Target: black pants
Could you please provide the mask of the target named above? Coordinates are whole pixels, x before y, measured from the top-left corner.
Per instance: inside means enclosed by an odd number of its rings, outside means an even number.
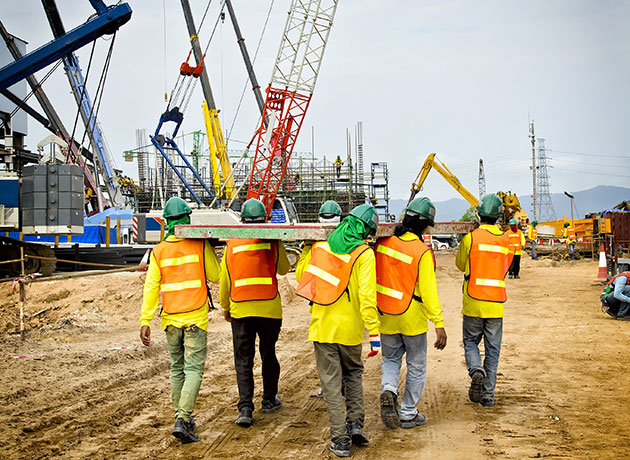
[[[520,271],[520,264],[521,256],[520,254],[518,255],[514,255],[512,263],[510,267],[509,266],[508,274],[516,276],[518,276]]]
[[[239,394],[238,411],[246,407],[254,408],[253,401],[254,385],[253,370],[256,334],[259,338],[259,351],[262,362],[263,394],[263,399],[274,401],[278,390],[278,384],[280,372],[280,367],[276,356],[275,347],[281,327],[282,319],[255,317],[247,317],[243,318],[232,318],[231,323],[233,338],[234,358]]]

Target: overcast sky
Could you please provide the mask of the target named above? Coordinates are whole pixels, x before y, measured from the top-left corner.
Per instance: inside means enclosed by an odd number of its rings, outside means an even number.
[[[534,0],[530,1],[468,0],[393,0],[341,0],[313,99],[295,151],[311,151],[311,126],[315,132],[315,154],[332,159],[346,150],[346,129],[363,120],[366,162],[388,161],[391,198],[407,198],[409,189],[427,155],[434,151],[472,193],[478,194],[478,160],[484,158],[488,191],[510,190],[522,195],[531,195],[531,145],[528,136],[528,119],[534,118],[537,136],[545,138],[549,151],[551,192],[578,191],[602,184],[628,186],[630,150],[630,2],[621,0]],[[122,151],[136,147],[135,128],[145,128],[152,133],[165,107],[164,92],[172,90],[181,62],[186,58],[189,42],[180,2],[176,0],[129,0],[134,16],[118,33],[99,119],[116,162],[128,175],[137,176],[135,164],[123,163]],[[224,129],[230,130],[247,77],[230,21],[219,24],[205,60]],[[251,56],[253,56],[272,2],[269,22],[254,67],[263,90],[269,82],[290,0],[232,0]],[[40,0],[4,1],[0,17],[8,31],[29,42],[29,51],[53,39]],[[230,135],[230,148],[241,148],[253,135],[259,112],[249,86]],[[43,86],[70,130],[77,110],[61,67]],[[78,26],[94,12],[87,0],[59,0],[58,6],[67,31]],[[425,194],[438,201],[460,196],[434,171],[425,184]],[[201,109],[202,92],[199,84],[185,115],[184,133],[203,128]],[[94,92],[110,41],[99,39],[88,87]],[[213,0],[199,37],[204,47],[217,19],[220,0]],[[49,133],[30,119],[28,143],[31,149]],[[208,0],[190,0],[198,26]],[[91,46],[77,52],[85,73]]]

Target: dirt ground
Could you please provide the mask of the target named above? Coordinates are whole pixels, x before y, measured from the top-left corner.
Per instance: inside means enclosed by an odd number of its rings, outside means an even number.
[[[152,345],[144,348],[138,339],[143,273],[130,273],[34,284],[27,288],[26,341],[14,334],[18,325],[18,299],[8,283],[0,286],[0,459],[218,459],[337,458],[328,452],[328,422],[323,400],[314,397],[319,385],[311,345],[307,340],[309,318],[307,302],[292,296],[293,274],[283,280],[284,318],[278,349],[281,366],[280,391],[284,405],[278,413],[265,415],[255,411],[255,424],[248,430],[235,425],[237,393],[229,325],[218,311],[211,312],[206,370],[196,409],[196,419],[201,442],[183,446],[169,434],[173,424],[168,375],[168,354],[158,318],[153,324]],[[380,389],[379,359],[365,359],[364,387],[369,446],[352,449],[354,459],[434,459],[530,458],[607,459],[630,458],[630,365],[627,357],[630,323],[612,320],[600,311],[598,296],[602,288],[594,282],[598,262],[589,260],[556,262],[549,259],[534,261],[524,255],[520,280],[508,280],[508,295],[495,408],[485,408],[467,401],[468,381],[461,342],[461,275],[454,266],[454,251],[438,253],[438,285],[449,341],[445,351],[429,350],[427,388],[418,408],[427,415],[428,425],[411,430],[387,430],[380,420],[378,401]],[[259,407],[261,384],[257,359],[255,404]],[[430,328],[429,344],[436,336]]]

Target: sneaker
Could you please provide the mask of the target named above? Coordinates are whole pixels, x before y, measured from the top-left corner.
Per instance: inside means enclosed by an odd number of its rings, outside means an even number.
[[[630,321],[630,315],[626,315],[622,316],[616,316],[616,320],[625,321]]]
[[[397,407],[397,395],[391,391],[387,390],[382,392],[380,396],[381,412],[381,418],[383,422],[387,427],[391,429],[395,429],[399,427],[400,421],[398,412]]]
[[[361,445],[369,443],[369,440],[367,436],[360,425],[356,422],[347,422],[347,426],[348,434],[350,435],[352,443],[356,445]]]
[[[277,395],[276,394],[274,401],[263,399],[261,403],[261,412],[266,414],[275,412],[276,411],[282,407],[282,402],[279,396]]]
[[[350,457],[350,452],[351,444],[350,440],[346,438],[343,438],[335,442],[333,440],[330,446],[330,451],[339,457]]]
[[[406,429],[414,428],[414,427],[426,425],[427,421],[426,417],[425,415],[421,413],[417,413],[415,417],[413,419],[407,420],[400,420],[400,427]]]
[[[184,444],[188,443],[197,442],[200,440],[199,436],[195,433],[193,424],[191,422],[187,422],[181,418],[177,418],[172,432],[173,436],[177,438]]]
[[[511,274],[508,274],[509,279],[515,278],[514,277],[514,275],[510,273]]]
[[[481,405],[485,407],[491,407],[495,406],[496,403],[496,399],[493,397],[483,397],[480,402]]]
[[[520,279],[520,276],[518,275],[514,275],[514,279]]]
[[[239,411],[239,413],[235,421],[236,424],[242,427],[247,428],[251,426],[254,420],[252,414],[253,410],[249,407],[245,407]]]
[[[471,384],[469,390],[469,398],[471,402],[479,403],[481,399],[481,394],[484,378],[483,372],[478,371],[472,374],[471,380]]]

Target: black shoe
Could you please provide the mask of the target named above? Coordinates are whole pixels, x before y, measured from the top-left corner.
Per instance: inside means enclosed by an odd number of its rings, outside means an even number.
[[[508,274],[509,279],[515,278],[514,277],[514,275],[510,273],[511,274]]]
[[[369,443],[369,440],[367,436],[360,425],[356,422],[347,422],[347,431],[351,438],[353,444],[357,445],[361,445]]]
[[[520,276],[518,275],[514,275],[514,279],[520,279]]]
[[[254,420],[252,415],[253,411],[251,407],[245,407],[239,411],[239,413],[235,421],[236,424],[242,427],[247,428],[251,426]]]
[[[387,390],[382,392],[380,396],[381,412],[381,418],[383,422],[387,427],[391,429],[395,429],[399,427],[400,420],[397,408],[397,395],[391,391]]]
[[[346,438],[343,438],[337,441],[332,441],[330,447],[330,451],[339,457],[350,457],[350,452],[351,444],[350,440]]]
[[[485,407],[491,407],[495,406],[496,402],[495,398],[493,397],[483,397],[480,402],[481,405]]]
[[[470,388],[469,389],[469,398],[471,402],[479,403],[481,399],[481,395],[484,378],[483,372],[477,371],[472,375]]]
[[[261,412],[266,414],[275,412],[276,411],[282,407],[282,402],[279,396],[277,394],[274,401],[263,399],[261,403]]]
[[[427,421],[425,414],[417,413],[415,417],[413,419],[407,420],[400,420],[400,427],[406,429],[410,429],[415,427],[420,426],[426,425]]]
[[[184,444],[188,443],[197,442],[200,440],[199,436],[195,433],[194,428],[194,422],[187,422],[181,418],[177,418],[172,432],[173,436],[177,438]]]

